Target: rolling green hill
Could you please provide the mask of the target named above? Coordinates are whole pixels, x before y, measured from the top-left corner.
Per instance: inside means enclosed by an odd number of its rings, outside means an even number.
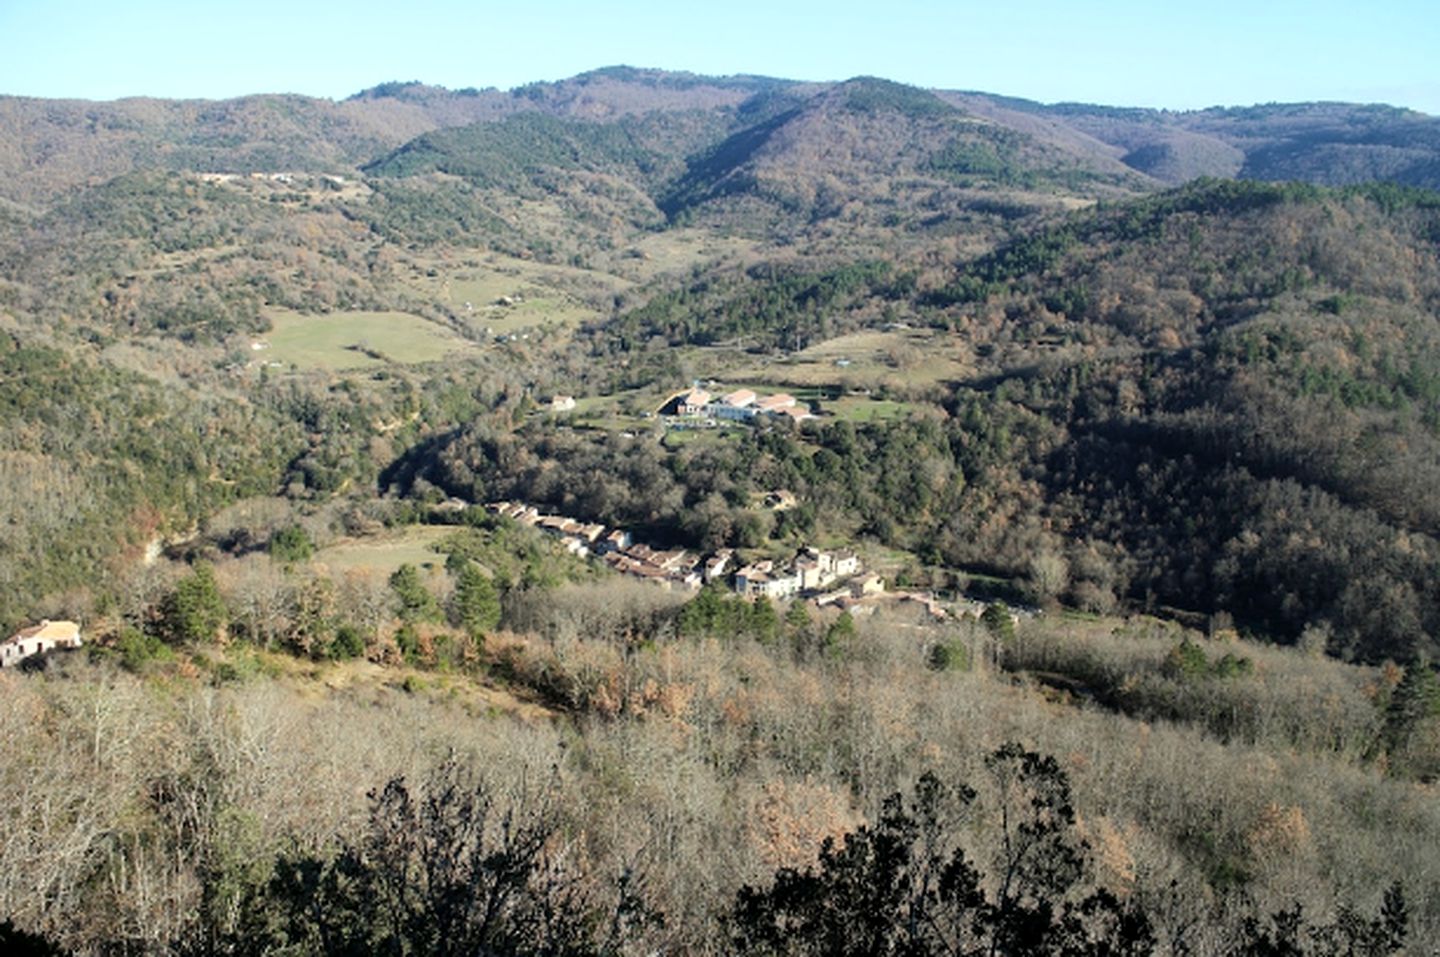
[[[873,78],[854,79],[777,111],[772,103],[760,121],[740,129],[710,151],[691,160],[686,175],[661,203],[672,216],[685,214],[715,198],[750,195],[814,220],[836,218],[886,219],[892,226],[947,215],[974,203],[979,192],[1009,190],[1024,194],[1084,196],[1111,195],[1141,186],[1096,171],[1077,158],[1046,147],[1032,137],[968,115],[929,92]]]

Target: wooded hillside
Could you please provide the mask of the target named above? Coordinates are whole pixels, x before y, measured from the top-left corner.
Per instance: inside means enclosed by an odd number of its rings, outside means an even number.
[[[0,672],[0,806],[23,809],[0,835],[0,948],[22,939],[89,954],[475,952],[594,954],[1049,953],[1386,954],[1430,946],[1440,929],[1435,792],[1440,746],[1440,202],[1435,119],[1384,107],[1305,103],[1172,114],[918,89],[871,77],[823,84],[613,68],[506,92],[386,82],[342,102],[262,95],[230,101],[0,102],[0,639],[42,619],[78,621],[87,646]],[[866,575],[787,598],[737,596],[726,579],[739,566],[774,570],[819,553],[848,556]],[[677,565],[664,588],[595,555],[612,534]]]

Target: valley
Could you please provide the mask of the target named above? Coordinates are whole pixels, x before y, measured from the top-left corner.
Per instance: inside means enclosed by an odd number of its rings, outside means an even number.
[[[78,955],[221,953],[1425,953],[1440,937],[1440,590],[1440,119],[1388,107],[1314,103],[1178,112],[1036,102],[859,77],[832,84],[610,68],[503,92],[385,83],[342,101],[261,95],[222,101],[0,99],[0,627],[6,637],[40,621],[79,622],[85,645],[31,656],[0,672],[0,801],[26,811],[0,838],[0,925]],[[601,558],[609,529],[633,538]]]

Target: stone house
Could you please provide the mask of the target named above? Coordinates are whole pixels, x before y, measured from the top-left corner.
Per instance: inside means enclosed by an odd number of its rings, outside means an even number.
[[[59,648],[72,649],[82,647],[79,625],[74,622],[44,620],[38,625],[22,629],[0,644],[0,667],[12,667],[27,658]]]

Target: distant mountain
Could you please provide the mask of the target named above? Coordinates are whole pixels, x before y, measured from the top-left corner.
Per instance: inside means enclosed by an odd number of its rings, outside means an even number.
[[[139,168],[219,172],[304,170],[337,172],[350,169],[383,151],[446,122],[471,122],[496,112],[488,101],[448,95],[441,103],[428,105],[392,99],[340,103],[298,96],[265,95],[220,101],[129,99],[107,102],[0,97],[0,195],[15,201],[37,203],[80,186],[92,185]]]
[[[751,195],[807,209],[885,194],[887,178],[912,176],[971,185],[980,180],[999,186],[1063,186],[1089,195],[1097,184],[1144,190],[1204,175],[1272,180],[1291,179],[1334,185],[1381,179],[1433,188],[1440,186],[1440,119],[1393,107],[1319,103],[1178,112],[1070,104],[1047,105],[985,93],[929,92],[874,79],[814,84],[756,76],[713,77],[629,67],[610,67],[556,82],[535,83],[509,91],[468,89],[453,91],[416,82],[385,82],[340,102],[290,95],[257,95],[222,101],[132,99],[106,102],[0,97],[0,198],[33,206],[66,191],[138,169],[232,172],[296,170],[343,172],[381,161],[397,148],[430,132],[530,114],[607,124],[654,114],[707,113],[722,134],[712,142],[691,136],[649,145],[682,151],[666,159],[687,165],[657,200],[673,214],[724,196]]]
[[[764,99],[758,122],[743,126],[708,153],[691,159],[688,172],[661,204],[673,213],[726,194],[752,193],[813,216],[836,216],[848,206],[861,202],[881,217],[928,206],[933,212],[964,205],[968,199],[956,191],[976,187],[1065,192],[1091,197],[1115,191],[1145,189],[1145,184],[1125,171],[1098,167],[1087,158],[1060,150],[1026,133],[971,114],[930,92],[880,79],[864,77],[835,84],[805,98]]]
[[[755,95],[782,90],[813,88],[817,85],[782,79],[752,76],[709,77],[689,73],[615,66],[581,74],[568,80],[530,84],[513,90],[510,96],[527,106],[560,115],[596,120],[603,120],[658,111],[708,110],[734,108]]]
[[[1299,180],[1328,186],[1382,180],[1431,188],[1440,188],[1440,118],[1389,106],[1334,103],[1275,104],[1183,112],[1064,103],[1052,105],[978,94],[942,94],[948,101],[1011,126],[1041,130],[1056,142],[1085,155],[1110,157],[1163,183],[1174,184],[1201,176],[1271,180]]]
[[[785,222],[791,226],[837,219],[889,228],[945,221],[967,209],[1011,207],[1020,213],[1054,204],[1057,197],[1091,199],[1135,194],[1152,188],[1150,181],[1116,162],[1100,162],[967,112],[924,90],[870,77],[814,88],[748,78],[717,81],[619,71],[519,92],[547,112],[521,112],[500,120],[427,133],[364,168],[370,176],[400,178],[446,173],[483,189],[564,191],[555,174],[600,177],[650,199],[654,212],[673,221],[701,216],[744,227]],[[664,102],[669,109],[623,112]],[[613,119],[580,119],[604,111]]]
[[[497,122],[476,124],[426,133],[363,168],[366,174],[381,177],[404,177],[437,172],[460,177],[482,187],[520,189],[544,171],[607,172],[641,183],[660,183],[680,169],[687,154],[721,136],[727,125],[723,117],[704,111],[689,111],[679,114],[651,113],[600,123],[535,112],[517,113]]]
[[[799,85],[788,81],[746,77],[716,78],[616,67],[553,83],[537,83],[508,92],[469,89],[454,91],[415,82],[391,82],[378,85],[340,102],[293,95],[258,95],[220,101],[135,98],[104,102],[0,96],[0,198],[25,203],[45,202],[52,195],[138,169],[169,169],[207,172],[346,171],[371,163],[406,142],[433,130],[501,120],[521,112],[604,121],[658,111],[726,109],[763,90]]]

